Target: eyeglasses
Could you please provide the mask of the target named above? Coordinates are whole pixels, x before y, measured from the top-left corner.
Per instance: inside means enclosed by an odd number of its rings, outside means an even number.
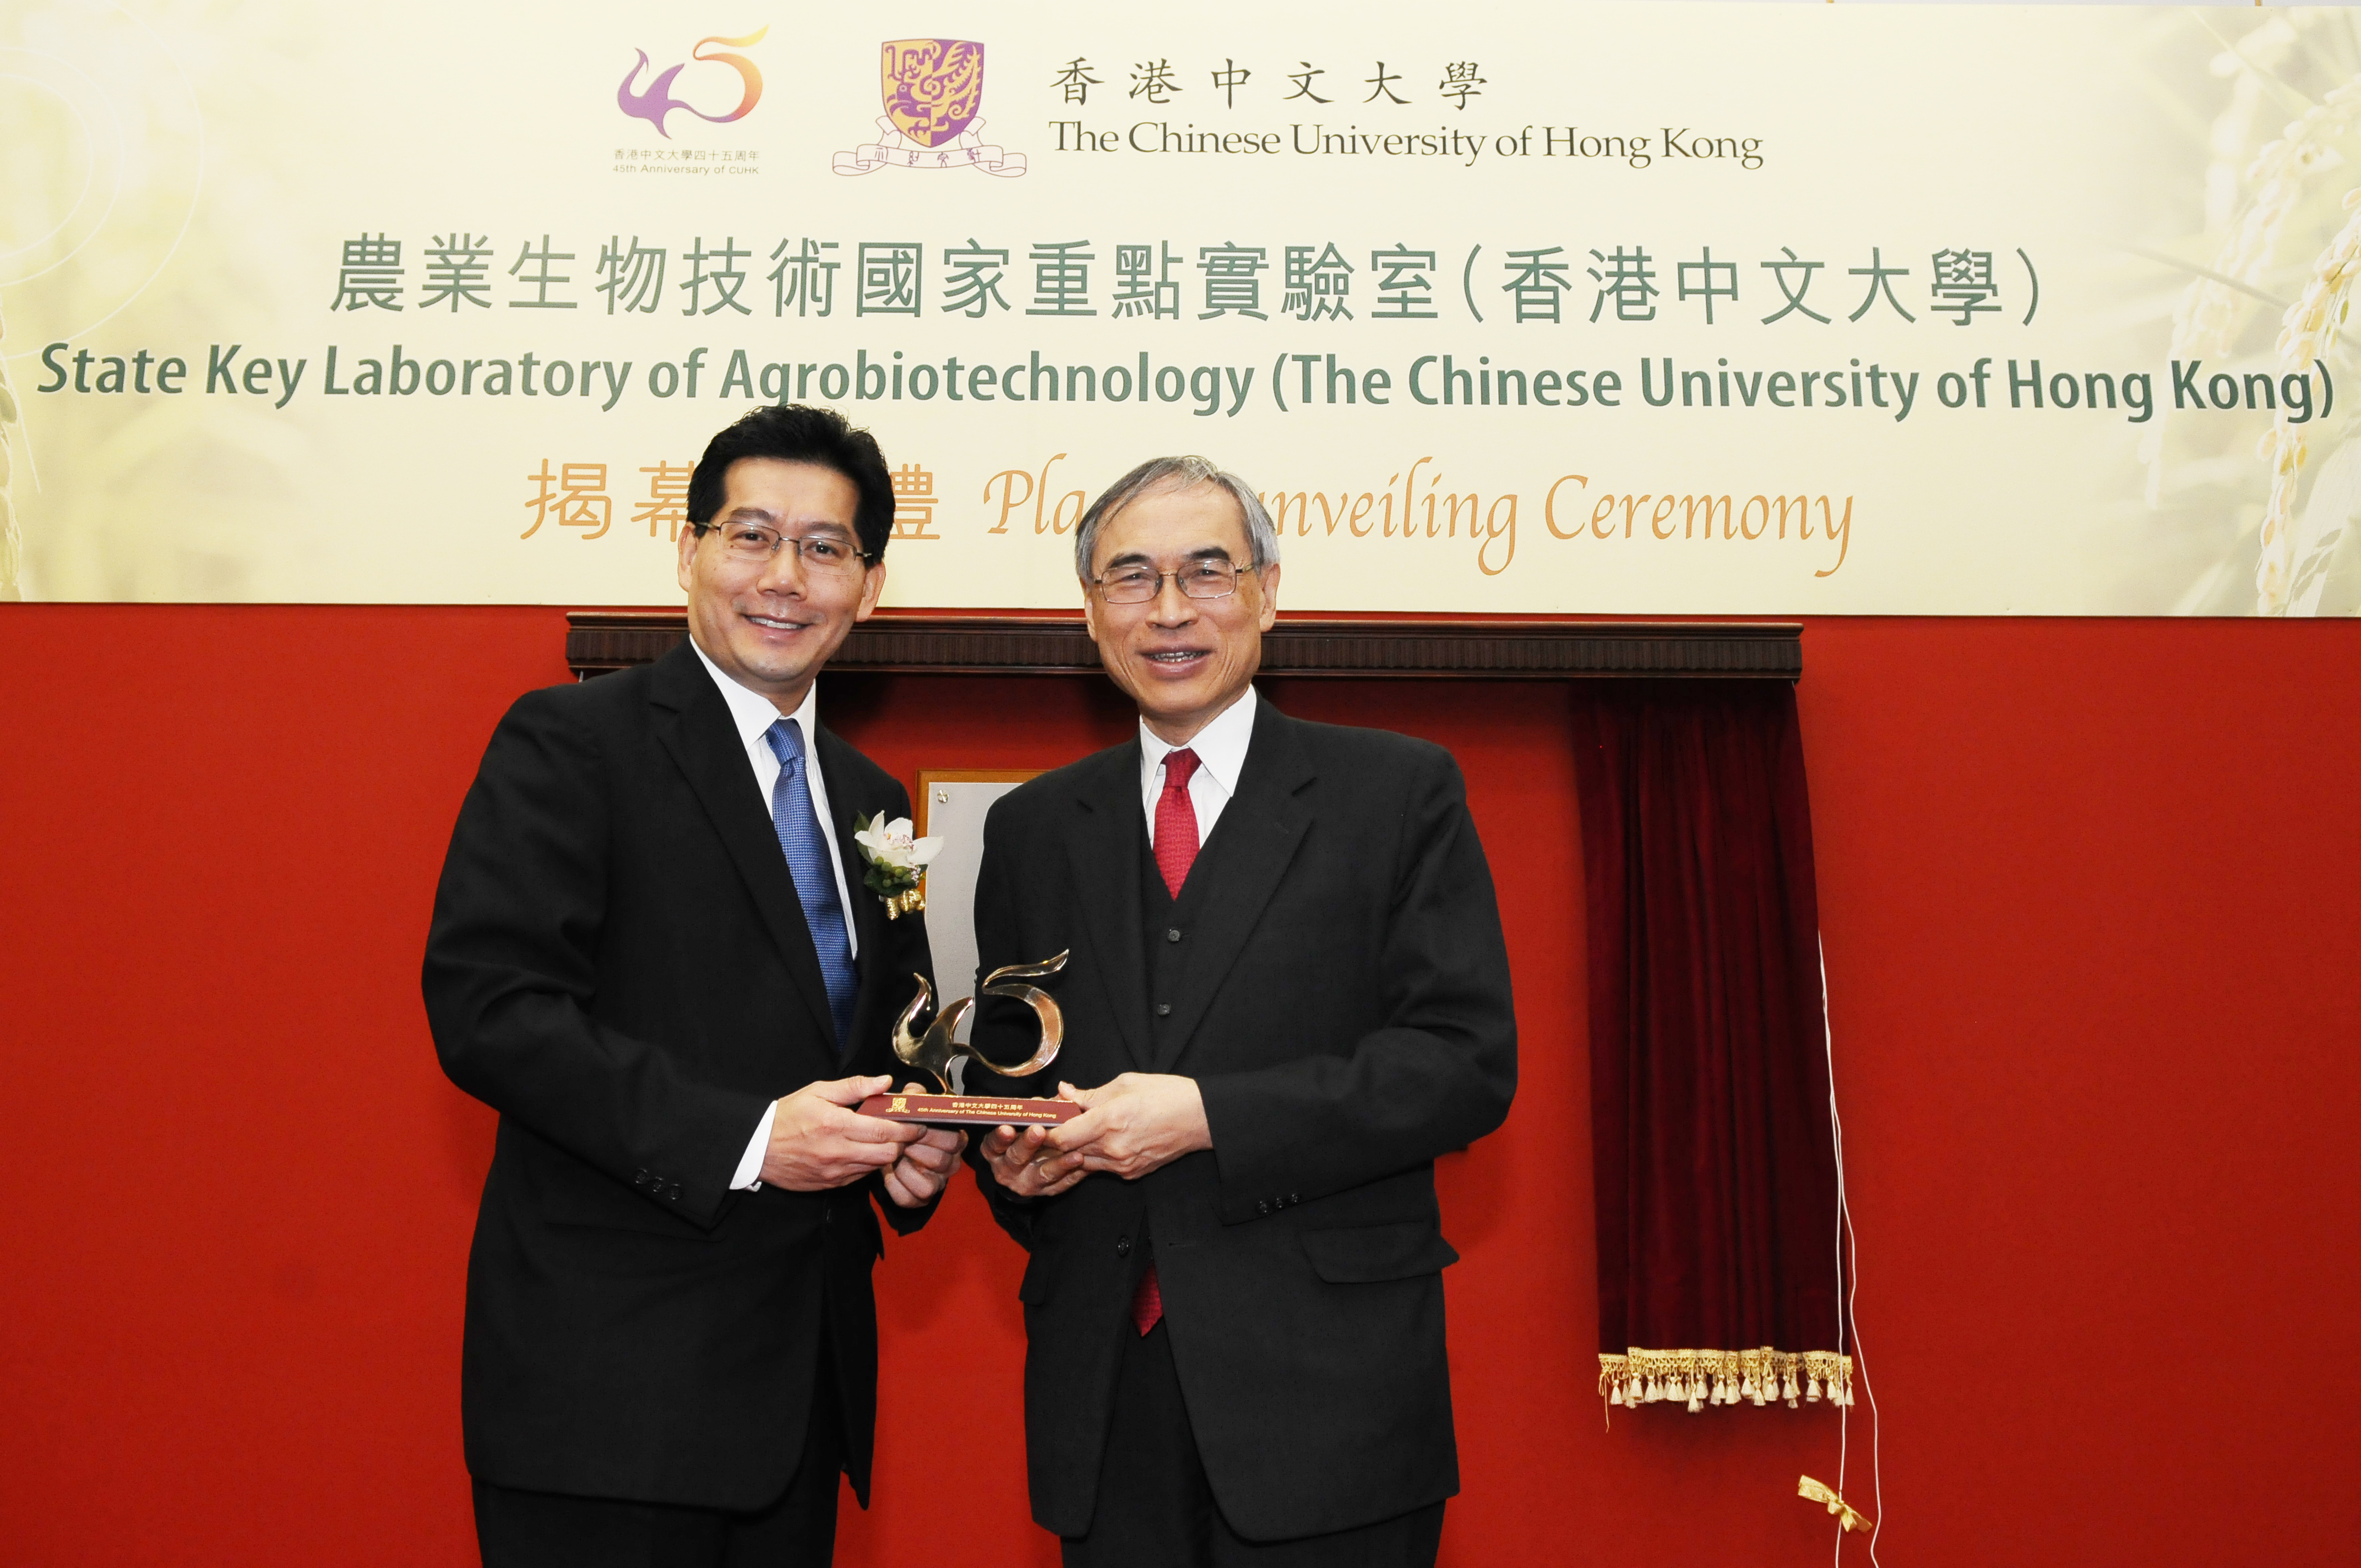
[[[708,532],[719,533],[722,547],[733,560],[750,564],[771,562],[783,546],[793,550],[806,571],[822,574],[849,574],[860,570],[870,559],[843,538],[829,534],[793,537],[763,525],[743,521],[697,525],[700,536]]]
[[[1104,601],[1116,604],[1145,603],[1159,596],[1165,577],[1175,578],[1183,596],[1198,599],[1215,599],[1232,595],[1242,569],[1225,559],[1203,559],[1190,562],[1171,572],[1162,573],[1137,565],[1113,568],[1093,580]]]

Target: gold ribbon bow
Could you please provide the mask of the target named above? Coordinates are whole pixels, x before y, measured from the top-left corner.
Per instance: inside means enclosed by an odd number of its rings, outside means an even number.
[[[1798,1495],[1806,1499],[1825,1504],[1828,1512],[1839,1518],[1842,1530],[1848,1532],[1872,1529],[1872,1521],[1846,1503],[1836,1490],[1807,1475],[1799,1476]]]

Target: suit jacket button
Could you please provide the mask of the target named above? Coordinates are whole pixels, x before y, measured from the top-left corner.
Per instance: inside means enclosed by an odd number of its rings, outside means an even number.
[[[1126,1235],[1119,1238],[1115,1244],[1115,1253],[1118,1257],[1127,1257],[1132,1248],[1132,1240]]]
[[[640,1188],[645,1186],[648,1180],[648,1173],[643,1168],[633,1176],[632,1182],[635,1188]]]
[[[1182,938],[1182,931],[1177,927],[1167,928],[1165,935],[1168,943],[1179,943]]]
[[[1159,1016],[1169,1016],[1172,1011],[1171,1004],[1168,1003],[1159,1003],[1156,1007],[1156,1012]]]
[[[1269,1201],[1258,1201],[1257,1207],[1261,1214],[1268,1215],[1271,1211]]]
[[[1287,1196],[1289,1203],[1300,1203],[1301,1201],[1299,1195],[1292,1193]]]

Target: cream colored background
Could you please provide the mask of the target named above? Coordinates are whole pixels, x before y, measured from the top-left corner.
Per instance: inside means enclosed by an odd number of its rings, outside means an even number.
[[[2175,313],[2252,204],[2254,153],[2361,67],[2351,14],[2058,6],[1429,5],[961,6],[955,30],[987,44],[983,136],[1030,159],[1024,178],[897,170],[841,179],[830,155],[875,137],[878,42],[943,30],[940,12],[895,3],[824,14],[585,4],[558,11],[423,4],[377,13],[272,0],[129,6],[21,0],[0,18],[0,345],[22,421],[6,428],[24,598],[81,599],[676,603],[668,543],[627,522],[642,463],[687,460],[747,400],[716,397],[728,358],[1015,361],[1252,367],[1252,398],[1235,419],[1178,405],[843,402],[895,461],[933,472],[939,540],[893,547],[888,603],[960,608],[1071,604],[1067,539],[984,499],[994,473],[1055,465],[1043,513],[1157,452],[1202,450],[1270,491],[1378,492],[1422,456],[1446,493],[1518,496],[1514,555],[1488,574],[1467,539],[1290,532],[1282,603],[1290,609],[1631,613],[2249,613],[2269,464],[2252,455],[2268,415],[2169,412]],[[1121,94],[1134,61],[1169,57],[1185,90],[1164,114],[1207,128],[1286,128],[1297,60],[1325,65],[1323,119],[1378,130],[1660,129],[1762,137],[1766,165],[1422,159],[1092,156],[1054,151],[1053,118],[1121,129],[1145,112]],[[330,313],[339,243],[364,232],[402,238],[413,303],[430,234],[489,232],[497,302],[522,237],[574,250],[576,312]],[[614,103],[635,48],[664,67],[700,38],[766,26],[762,104],[734,126],[673,116],[674,146],[759,150],[760,175],[729,180],[614,173],[615,149],[665,145]],[[1557,539],[1543,526],[1542,494],[1568,473],[1599,492],[1825,493],[1853,509],[1843,566],[1825,542]],[[320,396],[326,345],[344,377],[398,341],[410,358],[538,356],[634,361],[623,400]],[[1646,408],[1637,388],[1643,354],[1709,369],[1902,367],[1920,375],[1915,411]],[[2206,368],[2273,369],[2276,320],[2342,222],[2347,129],[2326,128],[2272,252],[2238,280],[2235,330]],[[635,235],[671,250],[735,234],[756,314],[607,316],[589,283],[601,240]],[[1265,246],[1264,321],[1201,320],[1198,272],[1185,265],[1182,321],[1117,321],[1106,313],[1116,242]],[[1940,409],[1934,378],[1989,355],[2003,403],[2007,358],[2150,377],[2164,411],[2144,426],[2104,412]],[[1626,382],[1622,410],[1419,407],[1403,384],[1411,359],[1440,353],[1532,368],[1614,367]],[[96,354],[179,354],[192,389],[180,398],[41,394],[40,345],[60,339]],[[1280,353],[1316,353],[1393,371],[1392,406],[1300,410],[1278,411],[1267,385]],[[519,539],[541,459],[607,461],[617,522],[596,542],[551,525]],[[916,320],[851,314],[851,258],[862,239],[920,239],[928,248],[928,313]],[[834,318],[771,317],[768,250],[804,234],[841,243]],[[1333,241],[1355,265],[1352,322],[1280,319],[1282,247]],[[2004,313],[1961,330],[1925,310],[1927,255],[1947,246],[1993,249]],[[1641,243],[1659,260],[1659,320],[1591,324],[1587,249]],[[1398,242],[1442,252],[1434,323],[1376,322],[1367,251]],[[1094,321],[1029,318],[1031,243],[1092,239]],[[938,315],[940,249],[972,239],[1009,250],[1006,315]],[[1576,259],[1562,326],[1510,323],[1501,253],[1551,244]],[[2351,609],[2350,491],[2327,484],[2300,538],[2323,564],[2298,610]],[[202,392],[209,344],[311,363],[291,402]],[[1705,247],[1740,264],[1741,304],[1709,329],[1673,296],[1673,265]],[[1758,263],[1785,247],[1825,263],[1808,299],[1835,323],[1759,323],[1780,301]],[[1920,320],[1847,320],[1871,247],[1914,270],[1902,296]],[[646,366],[707,349],[697,399],[650,397]],[[1433,96],[1441,60],[1477,60],[1486,87],[1463,113]],[[1229,57],[1257,73],[1235,111],[1218,108],[1203,74]],[[1376,59],[1404,73],[1410,108],[1356,103]],[[1078,112],[1049,84],[1079,54],[1103,81]],[[2327,470],[2343,417],[2314,425],[2303,484]],[[1459,267],[1476,243],[1485,314],[1467,318]],[[2025,325],[2021,245],[2041,269],[2041,312]],[[728,86],[692,66],[679,91],[711,104]]]

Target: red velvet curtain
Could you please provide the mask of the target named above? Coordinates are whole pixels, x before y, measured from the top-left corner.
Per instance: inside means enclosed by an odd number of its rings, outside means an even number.
[[[1688,1406],[1850,1397],[1850,1357],[1842,1329],[1838,1201],[1808,801],[1793,686],[1782,681],[1654,681],[1587,686],[1576,694],[1578,783],[1586,867],[1602,1393],[1618,1404],[1675,1399]]]

